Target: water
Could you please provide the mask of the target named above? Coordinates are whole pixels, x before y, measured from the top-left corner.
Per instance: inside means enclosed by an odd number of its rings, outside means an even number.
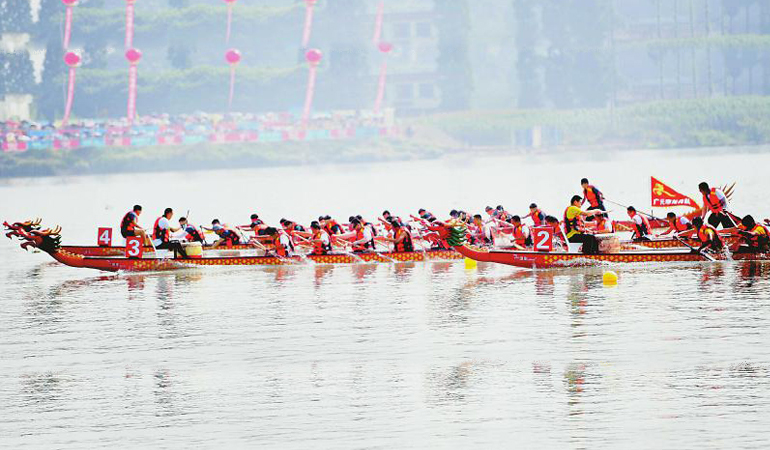
[[[480,264],[477,271],[466,271],[462,263],[332,266],[205,268],[170,274],[116,275],[62,267],[43,254],[26,254],[8,240],[0,240],[0,439],[3,448],[217,448],[240,447],[285,448],[703,448],[766,449],[770,444],[770,264],[738,263],[615,266],[621,277],[618,287],[602,286],[602,269],[534,271]],[[113,226],[134,202],[145,205],[144,225],[169,205],[200,223],[216,217],[231,223],[246,222],[253,210],[272,223],[284,216],[305,222],[320,214],[374,216],[386,208],[403,216],[423,206],[442,216],[453,206],[480,211],[487,203],[523,211],[532,200],[558,213],[586,175],[615,200],[648,206],[650,174],[692,195],[702,178],[718,184],[738,181],[734,210],[769,217],[761,167],[767,167],[770,154],[695,153],[629,152],[619,158],[606,154],[451,159],[418,163],[6,181],[0,188],[2,220],[41,216],[47,224],[62,224],[64,242],[95,243],[97,226]]]

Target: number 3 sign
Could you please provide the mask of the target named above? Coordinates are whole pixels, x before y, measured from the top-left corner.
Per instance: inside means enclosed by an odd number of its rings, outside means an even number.
[[[549,252],[553,250],[553,231],[552,227],[537,227],[533,229],[534,239],[534,250],[542,252]]]
[[[103,247],[110,247],[112,244],[112,228],[98,228],[97,242],[98,246]]]
[[[137,237],[126,237],[126,243],[125,254],[126,258],[138,259],[142,258],[143,254],[143,243],[141,238]]]

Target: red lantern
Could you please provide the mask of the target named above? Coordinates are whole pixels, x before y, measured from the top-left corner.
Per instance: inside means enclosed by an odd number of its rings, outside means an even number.
[[[128,61],[133,65],[137,64],[140,60],[142,56],[142,54],[140,50],[134,48],[130,48],[130,49],[126,51],[125,56]]]
[[[125,44],[125,48],[129,49],[133,47],[134,30],[134,4],[136,0],[126,0],[126,13]]]
[[[312,30],[313,16],[313,10],[317,0],[305,0],[306,9],[305,23],[303,29],[302,47],[306,48],[308,45]]]
[[[62,121],[62,126],[67,126],[71,112],[74,99],[76,68],[81,63],[81,57],[77,53],[69,51],[64,56],[64,61],[69,67],[67,97],[64,114]]]
[[[236,65],[240,62],[241,58],[240,52],[236,49],[229,49],[225,54],[225,59],[230,65],[230,85],[228,105],[228,110],[231,109],[234,97],[235,73],[235,69]]]
[[[128,100],[127,113],[127,117],[130,125],[132,125],[136,115],[136,106],[137,88],[138,70],[137,66],[143,54],[137,49],[131,48],[126,51],[125,56],[130,63],[129,72]]]
[[[81,57],[75,52],[69,51],[71,52],[67,52],[64,56],[64,60],[66,64],[70,67],[76,67],[80,64],[81,60]]]
[[[315,65],[319,64],[321,60],[323,55],[321,51],[317,49],[311,49],[306,52],[306,59],[311,65]]]
[[[66,6],[65,17],[65,25],[63,43],[63,47],[65,50],[69,48],[72,27],[73,13],[73,7],[77,5],[78,0],[62,0],[62,3]]]
[[[231,49],[226,52],[225,57],[226,61],[230,64],[235,64],[239,63],[241,59],[241,55],[239,51],[236,49]]]
[[[306,59],[310,66],[308,82],[307,86],[305,103],[303,112],[302,121],[303,127],[306,127],[310,117],[314,95],[316,80],[317,68],[323,56],[321,51],[317,49],[311,49],[306,52]]]
[[[378,48],[383,55],[384,55],[379,78],[377,95],[374,109],[375,113],[379,113],[381,109],[385,93],[387,73],[387,54],[392,51],[393,45],[388,42],[381,42],[378,44]]]

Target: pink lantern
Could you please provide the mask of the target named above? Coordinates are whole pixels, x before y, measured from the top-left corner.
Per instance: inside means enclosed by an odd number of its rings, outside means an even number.
[[[234,97],[235,75],[235,70],[237,65],[241,59],[241,53],[236,49],[229,49],[225,54],[225,59],[230,65],[230,85],[228,105],[228,110],[231,109]]]
[[[231,49],[226,52],[225,57],[226,61],[230,64],[233,65],[239,63],[241,59],[241,53],[236,49]]]
[[[65,6],[65,27],[64,32],[63,47],[65,50],[69,48],[69,45],[71,36],[73,16],[73,7],[77,5],[78,0],[62,0],[62,2]]]
[[[308,45],[312,30],[313,16],[314,7],[317,0],[305,0],[306,8],[305,24],[303,29],[302,48],[306,48]]]
[[[231,31],[232,17],[233,7],[237,0],[224,0],[227,4],[227,17],[226,40],[226,44],[230,42]]]
[[[129,49],[133,47],[134,30],[134,4],[136,0],[126,0],[126,13],[125,44],[125,48]]]
[[[76,52],[70,51],[64,55],[64,60],[67,65],[71,67],[75,67],[79,65],[81,61],[81,58]]]
[[[137,49],[131,48],[125,52],[125,58],[130,62],[129,73],[128,100],[127,113],[127,117],[130,125],[132,125],[136,115],[136,100],[137,94],[138,64],[143,54]]]
[[[317,49],[311,49],[306,52],[306,59],[311,65],[315,65],[319,64],[321,60],[323,55],[321,51]]]
[[[302,121],[303,127],[306,127],[310,117],[314,95],[316,80],[317,68],[321,60],[323,55],[321,51],[317,49],[311,49],[306,52],[306,59],[309,64],[309,77],[307,86],[305,103],[303,113]]]
[[[74,99],[76,68],[80,63],[81,59],[80,55],[71,51],[64,54],[64,61],[69,67],[67,97],[64,115],[62,122],[62,126],[66,126],[69,120]]]

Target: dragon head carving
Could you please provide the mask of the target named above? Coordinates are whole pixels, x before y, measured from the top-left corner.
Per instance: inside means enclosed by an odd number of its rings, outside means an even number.
[[[60,236],[61,229],[60,225],[54,228],[41,230],[40,228],[41,219],[37,219],[33,221],[11,223],[5,222],[3,224],[8,232],[6,236],[10,238],[16,237],[22,241],[20,245],[23,249],[27,250],[31,247],[36,248],[51,254],[56,252],[60,249],[61,234]]]

